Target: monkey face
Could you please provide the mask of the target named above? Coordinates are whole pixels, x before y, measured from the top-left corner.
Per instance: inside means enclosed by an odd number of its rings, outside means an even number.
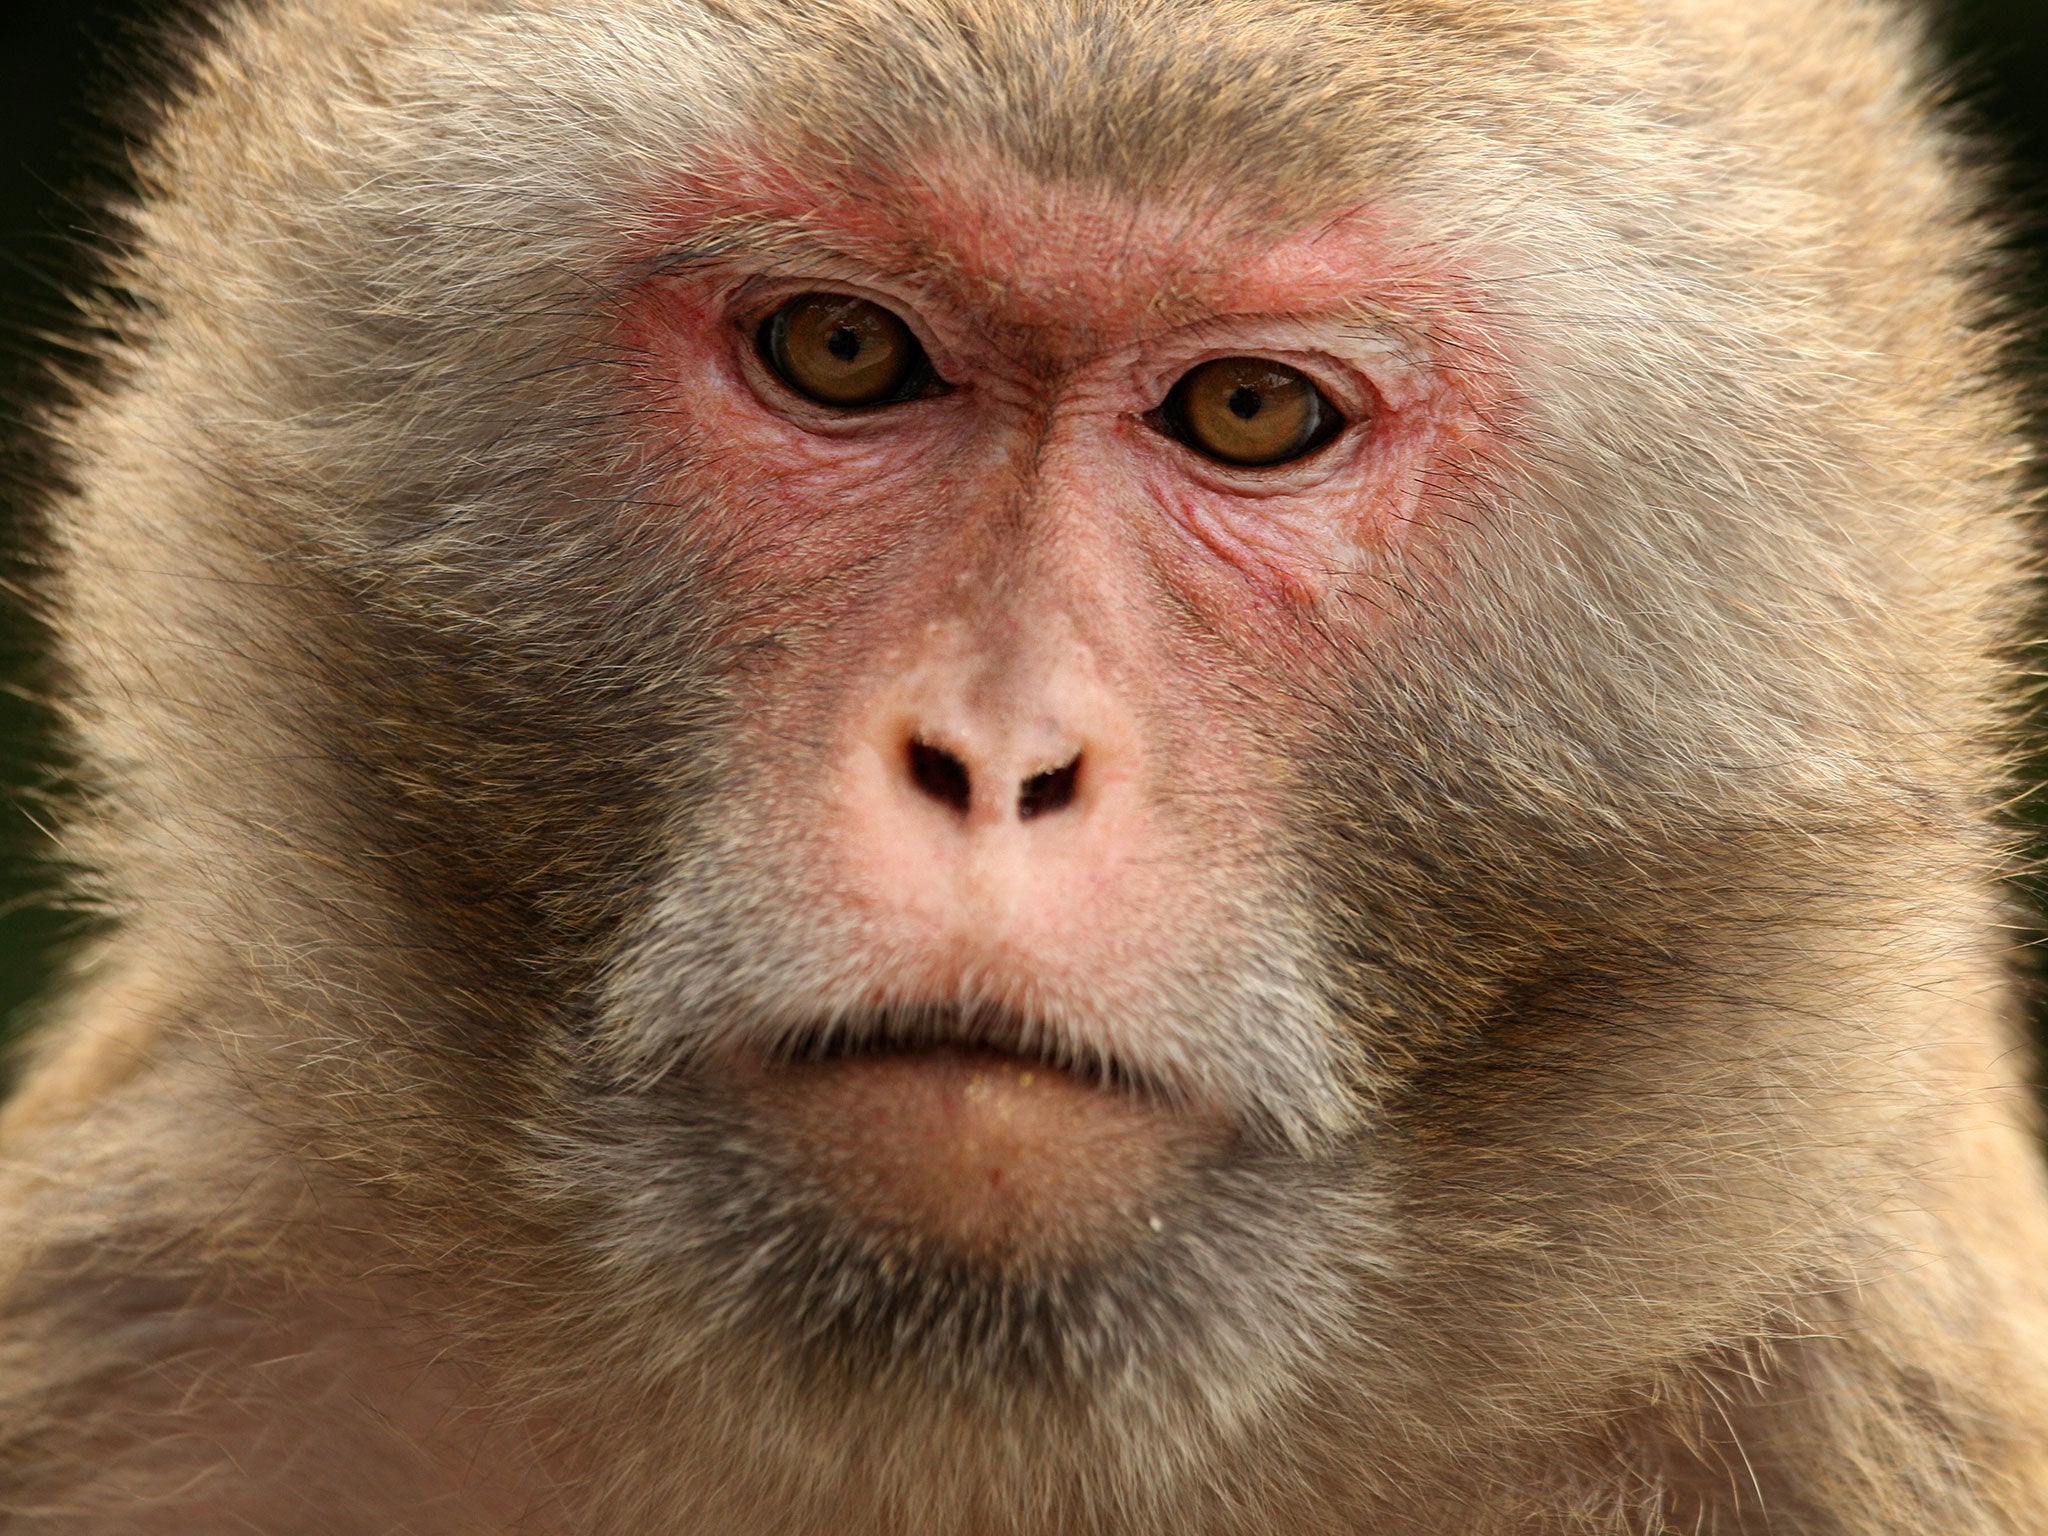
[[[189,705],[100,664],[148,758],[216,813],[267,896],[252,918],[230,899],[255,877],[203,868],[204,899],[292,1037],[297,1133],[435,1237],[457,1230],[534,1294],[575,1297],[577,1327],[661,1392],[774,1411],[900,1412],[917,1425],[1164,1423],[1233,1432],[1333,1402],[1387,1447],[1455,1375],[1460,1411],[1526,1422],[1604,1391],[1622,1334],[1681,1352],[1754,1299],[1637,1282],[1655,1268],[1785,1273],[1818,1221],[1763,1160],[1723,1154],[1761,1116],[1836,1102],[1815,1031],[1816,923],[1879,947],[1930,826],[1973,817],[1952,710],[1905,614],[1950,609],[1901,512],[1939,476],[1888,457],[1906,438],[1758,357],[1864,354],[1782,271],[1804,271],[1687,181],[1648,219],[1635,184],[1671,185],[1670,120],[1639,141],[1551,76],[1552,20],[1461,22],[1443,7],[1278,7],[1270,29],[1238,7],[996,5],[1002,27],[970,27],[946,4],[851,7],[814,39],[785,10],[563,3],[393,56],[389,102],[461,101],[463,114],[363,108],[376,133],[306,131],[333,158],[237,203],[263,236],[207,252],[206,358],[266,357],[157,388],[228,516],[192,552],[103,552],[109,569],[216,569],[230,579],[125,601],[215,645],[224,685]],[[1504,177],[1533,141],[1599,145],[1597,176],[1568,159]],[[402,1152],[333,1125],[332,1104],[369,1105]]]
[[[658,901],[637,918],[610,975],[595,1048],[620,1078],[645,1083],[665,1164],[636,1159],[632,1178],[665,1191],[688,1254],[754,1275],[709,1288],[754,1297],[763,1333],[829,1339],[833,1358],[883,1362],[957,1384],[1034,1378],[1063,1390],[1169,1368],[1145,1335],[1173,1339],[1174,1372],[1220,1348],[1202,1374],[1264,1383],[1335,1315],[1336,1266],[1373,1204],[1351,1166],[1376,1065],[1342,1023],[1289,841],[1312,730],[1246,706],[1264,686],[1325,687],[1365,628],[1331,595],[1357,550],[1412,536],[1417,471],[1469,408],[1385,332],[1363,327],[1347,295],[1360,240],[1349,229],[1228,248],[1159,210],[1142,240],[1086,195],[1019,178],[996,199],[872,189],[855,204],[791,210],[707,194],[620,316],[652,460],[671,476],[672,538],[725,627],[719,789],[674,823]],[[1275,1270],[1267,1258],[1287,1224],[1334,1228]],[[699,255],[703,228],[738,228],[760,248]]]

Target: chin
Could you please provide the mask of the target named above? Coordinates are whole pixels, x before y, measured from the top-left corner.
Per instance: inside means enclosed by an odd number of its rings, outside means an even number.
[[[1123,1419],[1199,1421],[1219,1432],[1312,1392],[1337,1340],[1354,1335],[1347,1298],[1381,1223],[1376,1195],[1342,1148],[1311,1156],[1134,1066],[1013,1017],[917,1008],[783,1033],[782,1049],[736,1052],[679,1070],[637,1100],[637,1131],[600,1154],[612,1225],[599,1246],[616,1257],[622,1292],[659,1309],[690,1342],[676,1357],[758,1360],[812,1401],[885,1400],[913,1414],[989,1416],[1011,1428]]]

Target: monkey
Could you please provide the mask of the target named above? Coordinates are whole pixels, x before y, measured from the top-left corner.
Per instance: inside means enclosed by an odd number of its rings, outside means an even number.
[[[45,604],[83,779],[62,843],[105,927],[34,1035],[0,1135],[0,1521],[12,1533],[1047,1536],[2014,1536],[2048,1530],[2048,1201],[2025,1079],[2011,826],[2029,589],[2027,469],[1984,189],[1904,12],[1863,0],[278,0],[221,7],[179,55],[102,288],[82,299],[100,365],[46,404]]]

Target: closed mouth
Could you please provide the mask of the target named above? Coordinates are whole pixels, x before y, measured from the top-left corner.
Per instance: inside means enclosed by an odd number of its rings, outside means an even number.
[[[1025,1064],[1065,1076],[1084,1085],[1165,1105],[1184,1099],[1122,1059],[1074,1036],[1070,1029],[1008,1009],[940,1004],[889,1006],[836,1017],[788,1031],[767,1054],[772,1065],[797,1068],[922,1055],[978,1056]]]

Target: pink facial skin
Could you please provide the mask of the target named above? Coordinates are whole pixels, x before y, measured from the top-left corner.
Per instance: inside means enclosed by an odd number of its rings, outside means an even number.
[[[856,189],[739,156],[681,190],[663,214],[664,249],[718,251],[635,287],[621,318],[657,459],[680,459],[700,512],[678,538],[703,541],[734,608],[772,616],[784,643],[740,681],[754,795],[771,797],[792,898],[857,931],[876,1002],[978,998],[1087,1018],[1103,1055],[1145,1057],[1144,981],[1189,960],[1189,935],[1224,935],[1273,835],[1298,722],[1273,701],[1324,685],[1378,620],[1345,576],[1431,535],[1426,479],[1479,446],[1491,401],[1417,338],[1450,336],[1445,283],[1419,270],[1363,211],[1274,237],[1196,210],[1146,206],[984,165]],[[1142,1207],[1132,1189],[1228,1122],[1206,1109],[1178,1124],[1045,1070],[961,1070],[957,1056],[806,1068],[818,1091],[793,1091],[781,1076],[758,1100],[824,1168],[847,1168],[856,1207],[976,1246]],[[811,402],[777,377],[755,345],[762,322],[793,297],[819,291],[859,295],[892,310],[914,331],[947,389],[929,398],[851,411]],[[1306,372],[1347,420],[1343,431],[1308,456],[1272,468],[1233,468],[1170,438],[1147,419],[1191,368],[1232,355],[1272,359]],[[1066,1143],[1114,1149],[1129,1178],[1061,1174]],[[965,795],[939,794],[917,770],[918,749],[936,749],[965,772]],[[1031,815],[1029,781],[1072,765],[1072,798]]]
[[[1472,449],[1494,402],[1490,371],[1452,372],[1432,353],[1484,357],[1491,347],[1457,319],[1445,279],[1422,269],[1361,211],[1282,236],[1233,230],[1216,215],[1162,207],[1130,209],[1111,194],[1059,186],[981,166],[951,182],[928,172],[909,184],[822,191],[793,171],[738,160],[696,182],[666,221],[682,233],[666,244],[752,247],[642,287],[624,318],[624,340],[643,356],[654,401],[718,442],[755,514],[753,533],[799,564],[791,584],[893,543],[900,519],[925,515],[938,495],[1017,497],[1019,463],[1033,467],[1032,498],[1143,503],[1150,515],[1128,520],[1156,563],[1226,631],[1251,627],[1270,642],[1274,602],[1307,608],[1326,598],[1361,552],[1398,542],[1421,511],[1421,475]],[[861,413],[813,406],[762,367],[752,342],[761,321],[792,296],[818,290],[857,294],[889,307],[913,328],[951,392],[938,398]],[[1143,421],[1180,377],[1205,360],[1230,356],[1268,357],[1306,371],[1348,418],[1348,430],[1314,455],[1274,469],[1233,469],[1176,444]],[[860,510],[851,529],[819,512],[826,505]],[[1204,572],[1190,540],[1219,568]]]

